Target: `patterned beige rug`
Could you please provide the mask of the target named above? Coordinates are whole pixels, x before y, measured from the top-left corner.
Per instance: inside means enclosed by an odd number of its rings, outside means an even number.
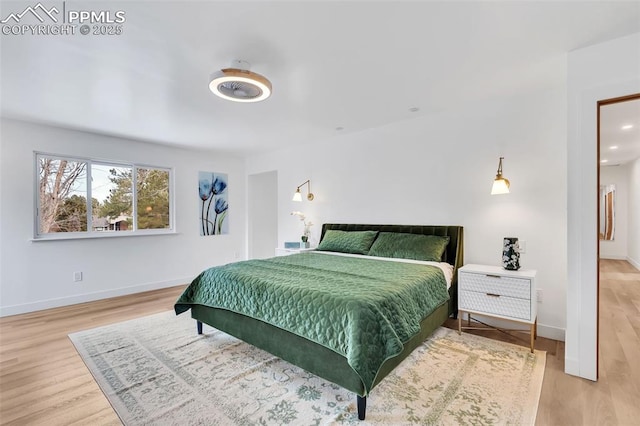
[[[472,425],[493,424],[534,425],[544,372],[545,353],[538,351],[533,355],[526,348],[441,328],[375,388],[369,397],[365,422],[358,421],[355,395],[230,336],[206,326],[204,336],[196,335],[195,322],[186,313],[177,317],[173,311],[76,333],[69,336],[91,372],[124,424],[227,425],[314,425],[327,424],[382,425]]]

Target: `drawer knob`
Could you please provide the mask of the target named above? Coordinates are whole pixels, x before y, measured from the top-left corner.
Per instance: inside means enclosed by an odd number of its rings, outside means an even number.
[[[487,296],[494,297],[500,297],[500,295],[498,294],[490,293],[486,293]]]
[[[486,274],[486,277],[495,278],[503,278],[499,275]]]

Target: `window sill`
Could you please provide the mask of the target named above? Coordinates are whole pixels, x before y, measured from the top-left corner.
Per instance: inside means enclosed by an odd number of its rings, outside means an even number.
[[[32,242],[42,242],[61,241],[72,240],[95,239],[123,238],[152,236],[156,236],[179,235],[175,230],[159,230],[157,231],[118,231],[112,232],[106,231],[102,232],[80,233],[61,233],[49,234],[32,238],[29,240]]]

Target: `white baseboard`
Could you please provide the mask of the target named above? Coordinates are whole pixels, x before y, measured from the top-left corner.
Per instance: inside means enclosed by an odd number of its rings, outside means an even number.
[[[637,269],[640,270],[640,261],[637,261],[629,257],[628,257],[625,259]]]
[[[59,298],[44,300],[30,303],[0,307],[0,317],[15,315],[37,311],[88,302],[115,297],[138,293],[181,285],[190,283],[194,277],[176,279],[167,281],[148,283],[133,286],[114,289]]]
[[[542,337],[560,341],[565,341],[565,329],[546,325],[542,324],[538,324],[538,335]]]
[[[560,341],[565,341],[565,329],[546,325],[538,323],[537,328],[537,332],[538,336]],[[477,314],[472,314],[472,318],[478,318],[483,322],[492,326],[506,329],[511,328],[518,328],[518,326],[515,322],[484,316]],[[528,324],[522,324],[523,331],[528,330]],[[468,314],[464,313],[463,321]]]

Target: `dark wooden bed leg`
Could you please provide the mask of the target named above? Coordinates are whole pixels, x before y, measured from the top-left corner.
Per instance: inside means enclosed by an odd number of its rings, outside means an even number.
[[[203,334],[203,323],[201,321],[197,321],[197,332],[199,335]]]
[[[359,420],[363,420],[365,419],[366,409],[366,397],[362,397],[358,395],[357,396],[357,402],[358,416]]]

